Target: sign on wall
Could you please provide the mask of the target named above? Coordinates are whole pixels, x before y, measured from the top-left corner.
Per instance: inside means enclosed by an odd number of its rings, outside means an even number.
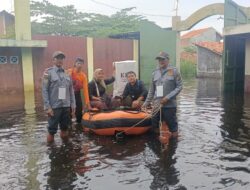
[[[10,63],[13,64],[18,64],[19,63],[19,59],[18,56],[10,56]]]
[[[115,67],[115,79],[116,79],[114,83],[113,97],[117,96],[121,96],[125,87],[125,86],[127,82],[126,73],[130,71],[134,71],[138,77],[138,73],[136,61],[132,60],[128,60],[128,61],[115,62],[113,63]]]
[[[0,64],[6,64],[7,62],[7,56],[0,56]]]
[[[19,56],[10,56],[9,59],[9,63],[12,64],[19,64]],[[7,64],[8,62],[8,57],[6,56],[0,56],[0,64]]]

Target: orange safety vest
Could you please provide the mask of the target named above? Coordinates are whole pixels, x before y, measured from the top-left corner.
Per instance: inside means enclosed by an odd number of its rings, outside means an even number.
[[[89,104],[90,100],[89,100],[88,83],[87,77],[86,77],[85,73],[81,71],[79,72],[77,72],[75,68],[72,68],[68,70],[68,72],[71,77],[73,82],[73,86],[75,91],[81,91],[79,90],[83,89],[83,93],[85,101],[85,104]]]

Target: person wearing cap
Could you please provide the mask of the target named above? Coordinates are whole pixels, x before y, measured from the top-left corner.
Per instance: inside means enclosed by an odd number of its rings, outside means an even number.
[[[74,94],[73,85],[71,78],[65,71],[63,67],[63,63],[65,58],[65,54],[61,51],[57,51],[53,53],[52,59],[52,63],[55,65],[45,70],[43,77],[42,92],[44,104],[44,107],[48,115],[48,129],[47,142],[50,143],[54,141],[54,136],[57,132],[59,126],[61,131],[59,136],[64,140],[68,140],[68,128],[71,123],[71,117],[70,115],[75,113],[75,98]]]
[[[83,71],[83,69],[84,59],[79,57],[75,60],[74,67],[68,70],[68,72],[72,78],[74,91],[75,95],[76,105],[76,113],[75,111],[76,119],[77,123],[81,123],[82,117],[82,113],[83,107],[81,95],[81,89],[83,92],[86,109],[91,109],[90,104],[88,88],[88,81],[86,75]]]
[[[126,73],[126,75],[128,82],[125,87],[123,92],[122,97],[123,106],[128,106],[134,109],[140,109],[143,103],[143,102],[146,98],[148,93],[143,82],[143,81],[137,79],[136,77],[136,73],[132,71],[130,71]]]
[[[156,58],[158,61],[158,68],[152,72],[152,77],[151,84],[149,90],[148,95],[142,107],[144,110],[152,101],[153,109],[153,114],[156,109],[160,107],[162,115],[160,118],[160,111],[158,111],[156,115],[152,118],[152,125],[154,129],[159,127],[159,121],[162,117],[162,125],[168,126],[170,132],[169,137],[178,137],[178,126],[176,114],[177,103],[176,102],[176,97],[182,89],[182,81],[181,76],[177,68],[170,65],[170,59],[168,53],[164,52],[160,52]]]

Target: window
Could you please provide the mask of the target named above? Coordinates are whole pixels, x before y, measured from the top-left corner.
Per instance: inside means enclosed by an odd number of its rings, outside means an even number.
[[[18,56],[10,56],[10,63],[13,64],[18,64],[19,63],[19,59]]]
[[[6,64],[7,62],[7,56],[0,56],[0,64]]]

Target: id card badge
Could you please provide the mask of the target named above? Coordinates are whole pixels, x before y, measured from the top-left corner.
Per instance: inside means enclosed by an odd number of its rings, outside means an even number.
[[[156,96],[159,97],[163,97],[163,87],[164,86],[160,85],[156,87]]]
[[[58,95],[58,99],[61,100],[65,100],[66,98],[66,88],[64,87],[59,87]]]

